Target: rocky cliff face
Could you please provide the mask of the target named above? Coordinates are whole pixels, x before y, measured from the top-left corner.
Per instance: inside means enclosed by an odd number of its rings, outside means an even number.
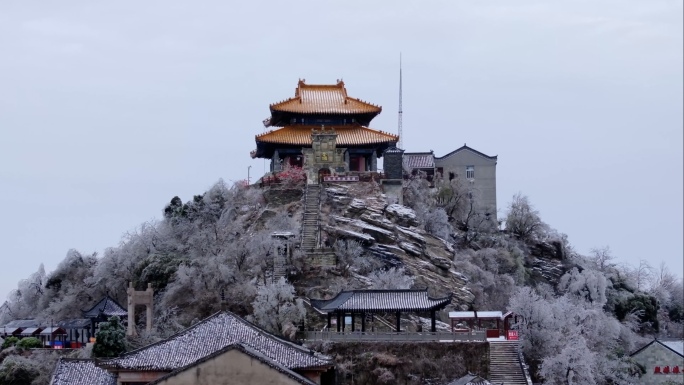
[[[350,239],[360,242],[370,253],[390,266],[403,266],[408,273],[414,276],[416,286],[428,287],[433,295],[453,294],[454,298],[453,303],[464,305],[472,301],[473,295],[467,287],[468,280],[453,263],[454,245],[450,242],[433,236],[420,229],[415,212],[408,207],[388,203],[387,197],[378,190],[373,190],[361,185],[329,185],[324,192],[325,196],[322,223],[326,223],[322,229],[332,241],[336,239]]]

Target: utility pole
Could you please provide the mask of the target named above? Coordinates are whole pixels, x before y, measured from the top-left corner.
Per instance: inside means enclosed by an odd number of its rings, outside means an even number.
[[[403,112],[402,107],[402,67],[401,52],[400,56],[399,91],[399,97],[398,120],[398,132],[399,138],[397,146],[398,148],[403,149],[403,137],[402,116]]]

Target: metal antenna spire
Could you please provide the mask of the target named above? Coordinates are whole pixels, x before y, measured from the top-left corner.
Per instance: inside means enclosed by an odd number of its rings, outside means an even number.
[[[399,138],[397,146],[401,149],[403,148],[403,144],[402,113],[403,115],[402,106],[402,67],[401,52],[400,56],[399,91],[399,97],[398,120],[398,132]]]

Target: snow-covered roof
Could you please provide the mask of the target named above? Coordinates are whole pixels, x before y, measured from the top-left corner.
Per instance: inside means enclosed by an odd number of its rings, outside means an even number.
[[[485,379],[477,375],[471,374],[462,377],[447,384],[448,385],[491,385],[491,383]]]
[[[83,316],[86,318],[97,318],[103,316],[108,317],[117,316],[122,317],[126,317],[128,313],[122,306],[118,304],[115,300],[108,296],[106,296],[90,309],[83,312]]]
[[[275,336],[227,311],[218,313],[179,333],[167,339],[140,349],[124,354],[118,358],[102,361],[100,366],[112,369],[147,371],[173,371],[193,363],[229,346],[238,344],[258,352],[278,364],[290,369],[321,368],[332,366],[332,362],[330,358]]]
[[[40,335],[62,334],[66,334],[66,332],[63,328],[59,327],[47,327],[40,332]]]
[[[273,231],[271,235],[272,237],[287,238],[295,237],[295,235],[293,232],[289,231]]]
[[[94,360],[75,359],[61,358],[58,362],[53,373],[52,379],[50,385],[116,385],[116,380],[114,375],[101,368],[97,367]]]
[[[22,319],[20,320],[15,320],[11,321],[5,325],[3,325],[9,329],[11,327],[18,328],[39,327],[39,326],[38,322],[34,319]]]
[[[431,152],[427,152],[409,153],[405,152],[403,155],[403,162],[404,166],[410,170],[417,169],[432,169],[435,167],[434,158],[434,154]]]
[[[11,335],[16,333],[16,332],[21,330],[23,328],[17,327],[10,327],[6,326],[1,328],[0,327],[0,332],[3,334]]]
[[[451,302],[451,296],[439,298],[430,298],[426,289],[422,290],[400,290],[363,290],[343,291],[336,295],[333,299],[327,300],[321,300],[311,299],[312,306],[321,311],[328,312],[332,312],[337,310],[346,311],[362,311],[366,312],[383,311],[414,311],[437,310],[443,308]]]
[[[84,319],[71,319],[63,320],[57,323],[57,325],[65,329],[74,329],[89,328],[91,325],[91,320],[86,318]]]
[[[190,364],[176,370],[152,382],[148,383],[148,385],[153,385],[161,383],[167,379],[192,369],[196,367],[202,363],[227,352],[236,349],[258,360],[264,364],[278,371],[304,385],[316,385],[316,383],[310,380],[267,357],[255,350],[240,344],[231,344],[210,355],[196,361]]]
[[[493,156],[490,156],[485,154],[470,147],[468,147],[465,143],[463,146],[441,157],[435,157],[438,159],[443,159],[463,151],[469,151],[482,157],[486,159],[493,160],[497,160],[497,155]]]
[[[659,342],[677,353],[682,356],[684,356],[684,340],[659,340]]]
[[[654,339],[654,340],[643,346],[629,355],[634,356],[643,351],[649,347],[654,344],[659,344],[679,355],[684,357],[684,340],[662,340]]]
[[[481,318],[492,318],[503,319],[504,314],[500,311],[476,311],[478,312],[470,311],[456,311],[452,312],[449,312],[449,318],[456,319]]]
[[[25,328],[27,329],[23,329],[20,334],[23,336],[30,336],[43,329],[39,328]]]

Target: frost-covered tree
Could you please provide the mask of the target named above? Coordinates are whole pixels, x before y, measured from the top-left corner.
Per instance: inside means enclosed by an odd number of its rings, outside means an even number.
[[[372,282],[370,289],[410,289],[414,282],[414,277],[407,275],[404,268],[393,268],[395,267],[385,270],[380,270],[372,272],[367,278]]]
[[[35,379],[40,375],[38,362],[18,355],[11,355],[3,360],[0,364],[0,384],[13,385],[25,385],[32,384]]]
[[[295,292],[294,287],[285,280],[285,278],[281,278],[274,283],[264,285],[259,287],[255,298],[252,304],[253,309],[253,319],[258,325],[271,332],[279,334],[284,334],[286,327],[291,327],[300,323],[307,314],[301,299],[295,299]]]
[[[13,318],[24,318],[35,317],[40,311],[39,305],[45,292],[45,286],[47,279],[46,272],[42,263],[36,272],[32,274],[26,279],[20,281],[17,289],[10,293],[8,304],[8,311],[11,312]]]
[[[604,275],[597,271],[585,269],[580,272],[577,268],[573,268],[571,271],[562,276],[559,282],[558,287],[560,291],[568,293],[575,296],[580,299],[586,301],[594,306],[603,307],[607,301],[606,295],[607,281]]]
[[[587,295],[576,295],[583,292],[582,285],[578,285],[579,290],[556,297],[550,295],[543,297],[532,288],[524,287],[517,289],[511,299],[510,310],[523,317],[518,326],[521,336],[523,350],[527,357],[538,364],[539,370],[535,375],[542,377],[545,383],[556,384],[589,384],[630,383],[629,362],[623,357],[633,346],[632,340],[637,337],[629,329],[627,325],[621,324],[594,302],[587,301]],[[577,282],[582,282],[583,277],[575,277]],[[602,297],[606,294],[598,293],[598,297]]]
[[[547,231],[547,225],[543,222],[539,216],[539,212],[535,209],[529,201],[528,197],[519,193],[514,195],[513,199],[509,205],[506,220],[506,229],[511,233],[526,241],[540,238]]]
[[[591,249],[589,259],[598,270],[602,272],[607,272],[615,268],[615,264],[611,262],[615,259],[608,245],[603,247]]]
[[[348,275],[349,271],[355,266],[363,265],[365,261],[361,260],[366,258],[364,249],[357,241],[351,240],[337,240],[334,245],[334,250],[338,261],[338,265],[345,276]]]
[[[125,342],[125,329],[118,316],[114,316],[109,318],[108,322],[100,323],[99,330],[96,335],[96,341],[93,347],[93,355],[96,357],[116,357],[125,352],[126,351]]]

